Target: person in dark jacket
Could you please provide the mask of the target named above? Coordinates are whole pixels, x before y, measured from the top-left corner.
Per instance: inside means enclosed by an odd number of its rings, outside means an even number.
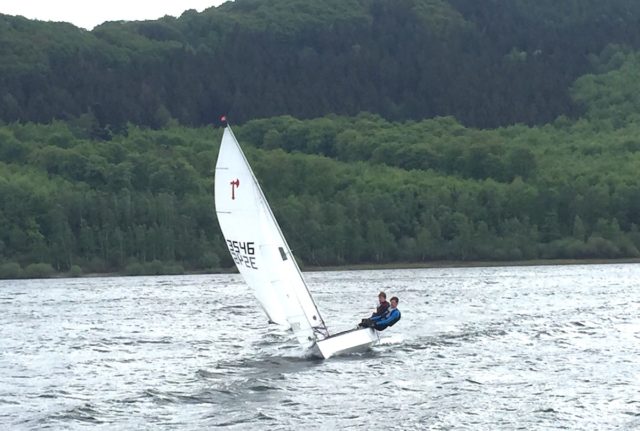
[[[375,312],[368,318],[362,319],[358,327],[368,327],[370,319],[377,318],[385,317],[388,313],[388,308],[389,310],[390,304],[386,300],[386,293],[382,291],[378,294],[379,304]]]
[[[373,318],[370,319],[373,324],[372,327],[379,331],[383,330],[390,326],[392,326],[400,320],[401,316],[400,310],[396,309],[399,301],[398,297],[392,297],[390,301],[391,305],[386,316]]]
[[[379,302],[379,304],[375,312],[372,314],[370,318],[386,316],[387,313],[390,306],[389,302],[387,302],[386,297],[386,293],[381,291],[378,296]]]

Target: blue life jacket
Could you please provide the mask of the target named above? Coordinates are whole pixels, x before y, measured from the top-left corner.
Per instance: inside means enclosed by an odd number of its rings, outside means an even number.
[[[375,330],[381,331],[385,329],[390,326],[392,326],[396,323],[401,319],[401,315],[400,311],[396,308],[391,310],[386,318],[375,321]]]

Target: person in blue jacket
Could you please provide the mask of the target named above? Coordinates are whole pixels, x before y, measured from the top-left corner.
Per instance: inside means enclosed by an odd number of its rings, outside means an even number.
[[[363,326],[367,327],[371,327],[379,331],[383,330],[390,326],[392,326],[399,321],[401,317],[401,313],[397,307],[399,300],[397,297],[392,297],[390,301],[390,307],[385,315],[372,317],[365,322]]]

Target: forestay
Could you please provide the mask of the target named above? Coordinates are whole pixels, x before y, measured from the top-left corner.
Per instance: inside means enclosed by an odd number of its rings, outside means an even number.
[[[289,327],[301,343],[306,346],[328,336],[327,328],[310,294],[297,264],[260,187],[231,129],[227,127],[224,132],[216,165],[215,180],[215,202],[217,217],[228,247],[237,267],[247,283],[251,287],[265,312],[271,321]]]

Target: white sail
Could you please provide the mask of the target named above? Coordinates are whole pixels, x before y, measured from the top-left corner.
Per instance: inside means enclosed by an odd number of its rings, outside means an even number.
[[[265,312],[271,321],[291,328],[298,340],[304,345],[309,345],[328,336],[327,328],[311,296],[296,262],[283,236],[279,226],[249,165],[231,129],[227,127],[224,132],[216,166],[215,179],[215,206],[220,226],[230,252],[240,272],[247,283],[251,287]]]

